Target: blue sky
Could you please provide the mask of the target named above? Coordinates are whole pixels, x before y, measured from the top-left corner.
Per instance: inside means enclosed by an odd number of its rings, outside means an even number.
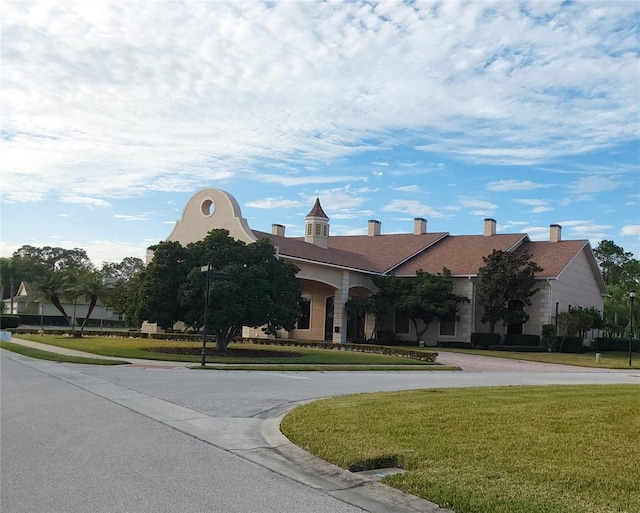
[[[484,217],[496,218],[499,232],[526,232],[535,240],[547,239],[550,224],[562,224],[564,239],[611,240],[640,256],[640,113],[639,4],[635,2],[269,2],[3,2],[1,9],[1,254],[6,257],[23,244],[85,248],[95,264],[131,256],[144,257],[146,247],[167,237],[190,197],[203,187],[222,188],[235,196],[252,228],[270,232],[272,222],[287,225],[287,236],[302,236],[305,217],[319,196],[335,235],[366,233],[368,219],[380,220],[383,233],[412,232],[414,216],[428,219],[428,231],[480,234]]]

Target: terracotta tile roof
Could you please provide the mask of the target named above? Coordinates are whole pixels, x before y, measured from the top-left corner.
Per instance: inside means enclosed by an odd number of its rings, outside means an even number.
[[[325,212],[323,210],[320,204],[319,198],[317,198],[313,208],[312,209],[306,217],[319,217],[324,218],[328,220],[329,219]]]
[[[448,236],[440,242],[419,255],[393,270],[393,274],[401,276],[413,276],[419,269],[432,273],[442,272],[443,267],[447,267],[453,275],[475,275],[480,267],[484,266],[483,257],[489,255],[494,249],[506,251],[528,238],[527,234],[496,234],[491,236],[477,235]]]
[[[360,236],[341,236],[329,238],[329,247],[341,250],[364,255],[374,264],[374,269],[379,272],[385,272],[400,264],[405,260],[423,250],[449,234],[445,232],[433,232],[435,233],[414,234],[410,233],[402,234],[388,234],[373,236],[364,235]]]
[[[417,235],[411,234],[394,234],[374,236],[331,236],[328,240],[328,248],[324,249],[306,242],[301,238],[285,237],[254,230],[254,234],[259,238],[267,237],[277,247],[280,254],[285,256],[376,273],[383,273],[413,255],[427,247],[446,235],[446,233],[429,233]]]
[[[539,277],[552,278],[558,276],[577,254],[585,248],[588,244],[588,240],[568,240],[556,242],[540,241],[535,242],[529,241],[518,248],[518,251],[522,251],[527,250],[531,256],[531,260],[538,264],[543,270],[536,275]]]
[[[527,250],[535,261],[543,270],[536,275],[541,278],[555,278],[589,242],[585,240],[571,240],[556,242],[531,242],[526,234],[462,235],[453,237],[445,232],[419,234],[389,234],[373,236],[329,236],[327,249],[305,242],[303,238],[282,236],[254,230],[254,234],[259,238],[267,237],[283,256],[374,273],[388,273],[403,276],[413,276],[419,269],[432,273],[440,273],[445,266],[456,276],[476,275],[479,268],[484,265],[483,257],[489,255],[494,249],[505,251],[515,249],[519,251]]]

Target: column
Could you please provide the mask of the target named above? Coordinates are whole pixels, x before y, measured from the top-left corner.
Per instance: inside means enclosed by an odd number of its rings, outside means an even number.
[[[334,344],[342,344],[346,342],[347,320],[347,314],[345,309],[345,305],[348,299],[350,278],[349,271],[343,270],[342,279],[342,284],[340,288],[335,290],[334,303],[334,331],[332,340]]]

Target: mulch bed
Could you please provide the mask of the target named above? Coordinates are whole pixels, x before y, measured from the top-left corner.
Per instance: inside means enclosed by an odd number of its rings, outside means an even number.
[[[229,348],[225,351],[218,351],[213,347],[206,350],[207,355],[214,356],[240,358],[297,358],[302,356],[301,353],[282,351],[274,351],[263,349],[243,349]],[[197,356],[201,355],[201,347],[193,347],[176,346],[172,347],[160,347],[146,348],[145,351],[167,354],[173,354]]]

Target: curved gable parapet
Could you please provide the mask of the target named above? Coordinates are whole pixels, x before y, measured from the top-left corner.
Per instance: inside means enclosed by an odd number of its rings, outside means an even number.
[[[178,242],[183,246],[204,239],[209,232],[214,229],[227,229],[231,237],[249,243],[255,242],[257,239],[249,227],[247,221],[242,216],[241,209],[235,198],[228,193],[218,189],[211,188],[200,190],[190,199],[185,208],[181,219],[177,221],[173,230],[166,240]]]

